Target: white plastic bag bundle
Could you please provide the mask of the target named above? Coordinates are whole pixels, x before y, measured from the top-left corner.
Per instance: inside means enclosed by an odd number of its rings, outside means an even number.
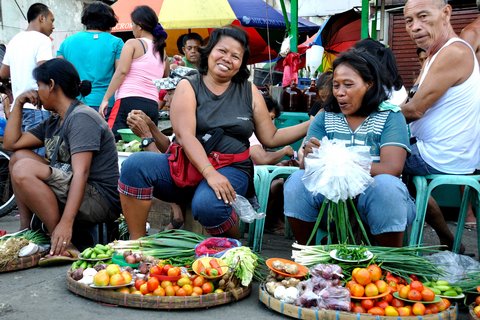
[[[363,192],[373,180],[370,174],[370,169],[372,160],[369,151],[369,147],[364,146],[346,147],[343,141],[335,140],[329,140],[325,137],[321,141],[320,148],[314,148],[312,152],[305,158],[305,172],[302,180],[306,188],[315,195],[322,194],[327,199],[337,203],[342,200],[352,199]]]

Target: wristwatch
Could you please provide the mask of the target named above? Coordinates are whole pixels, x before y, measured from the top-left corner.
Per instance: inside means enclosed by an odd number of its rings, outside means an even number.
[[[143,138],[141,142],[141,147],[144,149],[148,147],[151,143],[155,141],[155,139],[151,137],[149,138]]]

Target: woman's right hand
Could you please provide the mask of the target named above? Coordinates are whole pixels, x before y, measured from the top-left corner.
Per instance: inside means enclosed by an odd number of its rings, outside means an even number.
[[[35,90],[31,90],[24,92],[18,96],[15,100],[15,107],[22,107],[26,103],[30,103],[33,105],[40,106],[40,102],[38,94],[39,93]]]
[[[227,178],[221,174],[216,170],[212,167],[208,167],[205,171],[204,176],[207,182],[212,189],[216,195],[218,200],[223,200],[227,204],[232,204],[235,199],[236,192],[235,191]]]
[[[313,137],[312,137],[305,143],[304,148],[304,157],[305,157],[314,150],[312,149],[314,148],[319,148],[320,146],[320,142],[317,138]]]
[[[98,111],[100,115],[101,115],[103,119],[104,118],[106,117],[106,110],[108,110],[108,101],[104,101],[106,100],[102,101],[99,107],[99,111]]]

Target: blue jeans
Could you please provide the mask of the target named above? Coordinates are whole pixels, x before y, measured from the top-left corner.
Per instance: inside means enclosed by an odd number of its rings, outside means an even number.
[[[408,156],[405,162],[403,173],[406,174],[416,176],[423,176],[431,174],[445,174],[442,172],[437,170],[426,163],[421,156],[418,148],[417,144],[412,144],[410,148],[412,152]]]
[[[195,220],[198,220],[207,230],[216,228],[222,225],[232,217],[232,207],[222,200],[218,200],[214,192],[208,184],[206,180],[202,180],[197,187],[187,188],[180,188],[176,186],[171,177],[167,158],[170,155],[144,151],[132,154],[122,163],[119,186],[119,191],[123,194],[136,197],[138,199],[149,199],[153,196],[163,201],[177,203],[187,203],[191,201],[192,214]],[[237,194],[245,196],[249,182],[249,177],[245,172],[231,167],[226,167],[216,170],[228,179]]]
[[[394,176],[386,174],[382,174],[374,177],[374,182],[368,186],[364,193],[357,196],[357,209],[363,222],[368,226],[371,234],[376,235],[391,232],[401,232],[405,231],[408,225],[415,219],[416,209],[413,199],[411,198],[405,185],[400,179]],[[315,222],[319,213],[320,208],[324,199],[323,195],[319,194],[315,196],[309,191],[305,187],[301,179],[305,171],[299,170],[291,175],[285,183],[284,190],[284,208],[285,216],[308,222]]]
[[[39,124],[50,117],[50,113],[49,111],[33,109],[23,109],[22,130],[23,131],[25,132],[32,128],[36,127]],[[39,155],[43,157],[45,156],[45,148],[43,147],[33,150],[33,151]]]

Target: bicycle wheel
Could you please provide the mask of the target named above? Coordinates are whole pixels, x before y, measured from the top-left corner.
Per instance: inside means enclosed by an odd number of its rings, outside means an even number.
[[[10,158],[8,154],[0,150],[0,217],[4,216],[11,212],[16,206],[15,199],[12,186],[11,187],[11,182],[9,170],[9,164]]]

